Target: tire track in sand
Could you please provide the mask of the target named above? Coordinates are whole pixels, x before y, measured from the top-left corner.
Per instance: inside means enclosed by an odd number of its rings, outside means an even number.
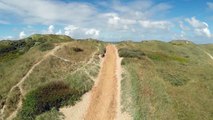
[[[86,113],[84,117],[85,120],[112,120],[116,119],[117,116],[119,111],[118,106],[119,105],[118,100],[119,90],[118,85],[120,81],[119,82],[117,75],[118,70],[117,72],[117,63],[119,58],[117,50],[115,46],[113,45],[108,45],[106,48],[106,52],[102,66],[102,67],[99,73],[98,79],[98,83],[93,87],[91,95],[89,106]]]

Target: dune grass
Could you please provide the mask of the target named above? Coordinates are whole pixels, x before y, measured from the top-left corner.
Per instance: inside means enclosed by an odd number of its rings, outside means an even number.
[[[14,90],[13,88],[13,90],[10,95],[9,95],[7,100],[5,104],[8,106],[5,107],[4,116],[5,118],[9,117],[10,113],[14,112],[17,108],[19,106],[17,106],[19,102],[22,98],[20,91],[21,90],[17,87],[16,86]]]
[[[83,42],[78,41],[74,41],[65,46],[58,51],[56,53],[57,56],[69,60],[69,62],[56,58],[58,57],[51,56],[44,60],[39,66],[35,68],[34,72],[30,75],[23,84],[23,87],[26,92],[33,88],[34,88],[43,84],[44,83],[51,81],[58,80],[63,80],[68,74],[73,72],[74,71],[78,68],[82,67],[92,56],[92,55],[97,49],[94,44],[92,47],[92,43],[81,41]],[[81,52],[76,52],[72,49],[77,46],[84,50]]]
[[[199,45],[194,44],[183,41],[175,41],[175,44],[170,42],[170,43],[155,41],[149,41],[145,42],[138,43],[128,42],[123,42],[118,44],[118,47],[124,49],[128,48],[133,51],[137,50],[143,52],[145,55],[140,58],[136,57],[124,57],[122,66],[125,70],[127,75],[122,81],[122,95],[123,97],[122,102],[125,110],[132,114],[133,118],[136,120],[148,119],[171,120],[201,120],[210,120],[213,114],[212,113],[213,109],[207,106],[213,106],[213,101],[212,103],[213,95],[213,84],[211,81],[213,78],[212,72],[213,70],[212,64],[208,56],[198,49]],[[128,96],[132,98],[131,103],[123,96]],[[128,104],[132,104],[134,107],[130,108]],[[128,88],[130,90],[125,90]]]
[[[19,113],[18,115],[18,119],[25,120],[31,120],[35,119],[36,115],[38,115],[46,111],[48,111],[55,107],[57,109],[62,106],[66,104],[67,101],[71,98],[77,100],[75,99],[79,99],[79,98],[82,94],[81,92],[75,89],[68,87],[70,86],[62,81],[54,81],[40,86],[34,90],[32,90],[24,97],[26,97],[24,101],[23,100],[23,105],[22,109]]]
[[[58,45],[62,42],[66,42],[66,45],[60,49],[55,53],[55,56],[51,55],[43,60],[33,71],[28,78],[24,81],[22,86],[23,90],[25,96],[23,98],[25,106],[18,112],[19,117],[14,119],[20,119],[20,115],[22,117],[21,111],[26,111],[25,108],[32,110],[34,107],[26,107],[26,101],[37,100],[31,93],[41,90],[42,86],[58,81],[63,81],[70,89],[74,89],[78,91],[78,97],[71,97],[66,100],[62,100],[63,102],[67,101],[65,105],[73,105],[76,101],[80,99],[81,95],[90,90],[93,84],[93,80],[91,80],[91,77],[96,77],[98,73],[99,67],[99,58],[98,56],[103,46],[102,42],[91,40],[80,41],[76,41],[67,36],[47,35],[33,35],[20,41],[24,41],[24,46],[29,43],[32,43],[30,48],[18,56],[12,55],[23,50],[22,48],[15,48],[15,50],[11,49],[5,49],[7,50],[11,50],[11,52],[5,52],[5,56],[0,56],[0,78],[1,82],[0,87],[0,101],[1,105],[0,108],[2,108],[5,103],[6,98],[8,98],[8,102],[6,103],[8,107],[5,111],[6,116],[10,115],[16,108],[17,104],[18,98],[17,96],[12,94],[8,95],[9,90],[16,84],[20,81],[33,65],[39,61],[53,48],[52,45]],[[56,112],[51,110],[59,107],[53,106],[46,110],[35,114],[31,116],[34,119],[43,119]],[[4,47],[7,48],[11,43],[7,41],[3,44],[0,44],[0,47]],[[17,99],[13,99],[11,103],[9,97],[10,96],[17,98]],[[37,114],[40,117],[36,118]],[[91,57],[95,57],[92,59],[91,61]],[[32,97],[26,97],[30,95]],[[91,62],[87,64],[90,60]],[[78,68],[82,68],[78,70]]]
[[[22,55],[17,58],[0,63],[0,82],[1,80],[0,89],[0,96],[2,96],[0,101],[5,101],[7,94],[13,86],[19,82],[23,76],[27,73],[34,63],[38,62],[42,57],[45,53],[42,53],[38,51],[36,47],[31,49],[28,52]]]
[[[62,48],[57,51],[55,55],[59,57],[63,58],[70,61],[65,61],[54,56],[51,56],[46,59],[39,65],[35,68],[33,73],[29,76],[23,84],[23,88],[26,93],[30,94],[33,89],[37,89],[38,88],[44,84],[46,84],[59,80],[63,81],[66,85],[68,85],[70,89],[78,91],[77,93],[70,96],[66,101],[62,99],[62,101],[67,103],[62,105],[74,105],[80,98],[83,94],[91,89],[94,83],[85,71],[86,70],[91,76],[96,77],[98,73],[99,67],[99,61],[98,54],[94,54],[95,52],[99,53],[97,48],[98,44],[99,43],[95,44],[89,41],[74,41],[72,42],[67,44]],[[50,109],[47,110],[37,114],[32,118],[34,119],[37,115],[44,114],[42,118],[48,117],[52,112],[48,112]],[[73,48],[77,48],[82,49],[77,51]],[[89,63],[87,62],[92,61]]]
[[[46,52],[42,52],[37,49],[43,49],[50,50],[50,46],[51,44],[51,49],[54,47],[53,44],[59,42],[66,42],[74,40],[67,36],[51,35],[42,35],[36,34],[21,40],[13,41],[6,40],[4,41],[0,41],[0,82],[1,80],[0,89],[0,95],[2,99],[0,99],[1,102],[3,98],[4,99],[6,98],[5,97],[10,88],[18,82],[27,72],[31,67],[34,64],[40,60]]]

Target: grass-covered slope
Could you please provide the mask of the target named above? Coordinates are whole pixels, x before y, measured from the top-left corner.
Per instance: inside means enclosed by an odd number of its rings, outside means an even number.
[[[35,62],[39,61],[42,57],[42,56],[46,54],[45,50],[46,51],[53,49],[56,43],[59,42],[71,41],[72,39],[66,36],[62,36],[54,37],[56,35],[34,35],[27,38],[21,40],[11,41],[0,41],[0,82],[1,80],[0,89],[0,98],[4,98],[7,93],[11,87],[12,86],[18,82],[26,73]],[[51,38],[49,40],[48,36],[49,37]],[[61,40],[58,38],[63,37],[61,38]],[[64,37],[66,39],[62,39]]]
[[[144,120],[148,119],[169,120],[211,120],[213,117],[213,108],[209,106],[213,106],[213,73],[213,60],[203,51],[205,50],[212,54],[213,45],[196,45],[191,42],[187,41],[172,41],[168,43],[164,42],[156,41],[145,41],[136,43],[132,42],[122,42],[118,44],[120,56],[124,58],[122,62],[122,67],[124,68],[122,84],[122,100],[123,110],[130,112],[135,120]]]
[[[99,60],[98,56],[103,48],[103,44],[100,42],[92,40],[85,40],[77,41],[67,36],[59,35],[33,35],[29,37],[21,40],[13,41],[0,41],[0,52],[1,50],[0,59],[0,111],[1,109],[0,118],[4,119],[9,118],[14,118],[18,120],[31,119],[41,119],[49,119],[54,110],[55,118],[59,117],[62,114],[58,112],[59,107],[66,105],[73,105],[86,92],[92,88],[93,80],[97,75],[99,68]],[[15,57],[14,54],[18,54]]]
[[[36,34],[24,39],[15,41],[0,41],[0,112],[0,119],[13,118],[17,120],[30,120],[36,119],[40,120],[47,119],[60,119],[64,117],[58,110],[61,106],[73,105],[80,99],[82,95],[91,89],[94,83],[94,79],[97,75],[99,70],[99,59],[98,55],[105,53],[105,43],[94,40],[75,40],[67,36],[59,35],[44,35]],[[122,95],[122,110],[130,113],[134,119],[138,120],[145,119],[172,120],[210,120],[213,116],[213,84],[213,61],[209,55],[213,55],[213,48],[212,44],[201,45],[197,45],[189,41],[172,41],[167,43],[158,41],[144,41],[142,42],[121,42],[116,44],[119,50],[119,55],[124,58],[122,61],[122,66],[124,71],[122,75],[123,79],[121,83]]]

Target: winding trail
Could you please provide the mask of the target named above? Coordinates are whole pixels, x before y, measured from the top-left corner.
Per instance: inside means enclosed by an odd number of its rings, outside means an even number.
[[[213,61],[213,57],[210,53],[203,49],[199,47],[197,48],[199,49],[204,52],[204,53],[210,57],[210,59],[212,59]]]
[[[51,55],[56,57],[58,58],[60,58],[56,56],[55,53],[56,51],[62,47],[63,47],[63,45],[67,44],[66,42],[65,44],[61,44],[61,45],[57,46],[49,52],[39,61],[33,65],[22,79],[15,85],[11,88],[8,94],[8,95],[12,93],[11,92],[17,87],[21,90],[20,91],[22,97],[24,96],[25,96],[25,92],[23,91],[22,86],[23,82],[27,79],[36,67],[48,57]],[[21,100],[22,98],[19,100],[18,106],[17,104],[17,109],[12,113],[11,114],[7,119],[8,120],[12,120],[16,115],[19,109],[21,108],[22,104],[22,100]],[[6,106],[5,104],[2,109],[0,114],[2,115],[2,120],[4,116],[4,114],[3,116]],[[62,58],[61,58],[59,59],[66,60]],[[6,100],[7,102],[7,99]]]
[[[204,52],[213,60],[213,56],[209,53],[205,51]]]
[[[113,120],[117,118],[119,111],[118,107],[119,103],[119,91],[120,91],[118,83],[119,84],[120,84],[119,79],[118,68],[117,63],[119,62],[118,58],[119,59],[118,53],[116,47],[113,45],[108,45],[106,48],[106,52],[101,68],[100,73],[99,71],[98,81],[93,88],[91,92],[90,100],[88,108],[84,117],[85,120]]]

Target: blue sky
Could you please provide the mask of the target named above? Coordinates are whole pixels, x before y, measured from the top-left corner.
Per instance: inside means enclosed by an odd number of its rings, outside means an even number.
[[[68,35],[74,38],[94,38],[109,41],[134,40],[134,41],[149,40],[157,39],[158,40],[168,41],[177,39],[190,40],[196,43],[213,43],[213,0],[101,0],[32,0],[0,0],[0,39],[20,39],[36,33],[47,34],[63,34]]]

